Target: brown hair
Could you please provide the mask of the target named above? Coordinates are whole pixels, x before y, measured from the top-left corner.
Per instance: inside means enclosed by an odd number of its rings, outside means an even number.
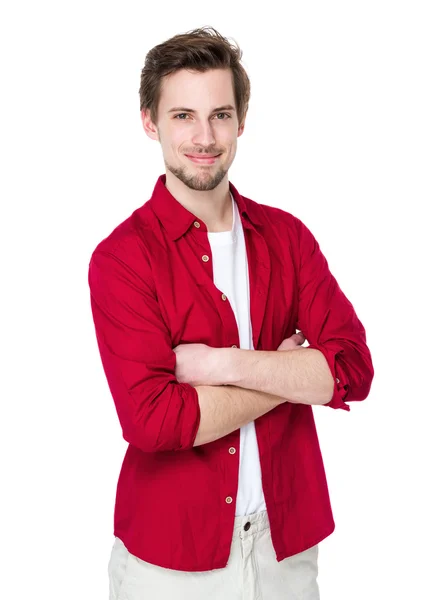
[[[161,89],[161,82],[164,77],[181,69],[204,72],[210,69],[224,69],[228,68],[232,69],[233,87],[239,126],[245,117],[248,107],[250,95],[250,82],[247,74],[240,62],[243,53],[237,43],[233,46],[212,27],[203,27],[195,29],[183,34],[179,34],[154,47],[147,53],[144,66],[141,73],[140,96],[140,110],[149,109],[152,122],[156,124],[157,115]]]

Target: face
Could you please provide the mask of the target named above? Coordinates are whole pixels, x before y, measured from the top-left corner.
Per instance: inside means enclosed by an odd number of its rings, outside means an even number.
[[[192,189],[202,191],[214,189],[225,177],[234,159],[237,148],[237,138],[243,133],[244,121],[239,128],[232,82],[232,73],[230,69],[214,69],[203,73],[181,70],[166,77],[162,82],[162,91],[158,108],[157,124],[151,123],[149,110],[142,114],[143,126],[148,136],[160,142],[166,168],[188,187]],[[199,160],[203,156],[220,155],[213,159],[207,160]],[[188,155],[197,156],[198,160],[192,160]]]

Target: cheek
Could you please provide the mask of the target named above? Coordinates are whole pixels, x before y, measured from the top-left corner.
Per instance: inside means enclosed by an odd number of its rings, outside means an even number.
[[[227,147],[227,160],[230,160],[234,159],[237,149],[237,145],[235,144],[236,145],[231,145]]]
[[[179,133],[178,135],[174,134],[169,140],[169,145],[173,150],[174,154],[180,154],[184,153],[185,149],[192,147],[190,140],[190,136]]]

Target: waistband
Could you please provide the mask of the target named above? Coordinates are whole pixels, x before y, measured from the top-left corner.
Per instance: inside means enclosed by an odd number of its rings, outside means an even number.
[[[263,511],[244,516],[236,516],[235,519],[233,534],[233,538],[249,536],[267,529],[269,529],[270,525],[268,515],[266,510]]]

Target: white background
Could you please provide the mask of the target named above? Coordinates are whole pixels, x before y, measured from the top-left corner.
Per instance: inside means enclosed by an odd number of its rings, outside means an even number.
[[[437,349],[437,244],[436,227],[438,135],[437,20],[433,2],[376,1],[272,2],[258,8],[251,3],[88,2],[5,2],[0,16],[1,84],[1,377],[1,596],[9,600],[39,598],[55,600],[108,599],[107,565],[113,539],[112,524],[116,483],[126,446],[100,362],[88,296],[87,272],[90,255],[97,243],[147,199],[164,168],[160,144],[149,139],[141,128],[138,91],[146,51],[175,34],[208,24],[239,43],[252,86],[249,112],[229,178],[243,194],[259,202],[281,207],[302,219],[316,236],[333,272],[365,326],[376,372],[370,396],[362,403],[351,403],[351,412],[314,407],[336,523],[336,532],[320,544],[320,587],[322,600],[438,599],[435,575],[437,564]]]

